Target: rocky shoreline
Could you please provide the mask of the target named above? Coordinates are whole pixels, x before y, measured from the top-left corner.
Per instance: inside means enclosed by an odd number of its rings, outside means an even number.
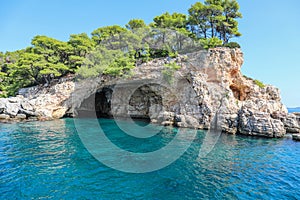
[[[256,80],[243,76],[240,69],[243,63],[243,54],[240,49],[216,48],[208,51],[201,51],[181,56],[171,60],[167,59],[157,59],[141,65],[135,68],[131,77],[121,79],[112,77],[103,76],[75,83],[73,77],[59,79],[48,86],[37,86],[29,88],[21,89],[16,97],[0,98],[0,122],[42,120],[50,120],[68,116],[76,117],[80,111],[95,111],[101,116],[148,118],[154,123],[190,128],[209,129],[218,116],[218,126],[226,133],[275,138],[283,137],[287,133],[294,133],[293,137],[296,141],[300,139],[300,113],[290,114],[281,102],[280,93],[278,89],[270,85],[259,85]],[[170,62],[177,62],[182,68],[173,74],[173,82],[168,84],[164,80],[164,65]]]

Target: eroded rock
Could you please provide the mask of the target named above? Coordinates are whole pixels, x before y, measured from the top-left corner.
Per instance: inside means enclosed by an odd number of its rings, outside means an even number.
[[[28,117],[24,114],[19,114],[14,118],[21,120],[23,120],[27,118]]]
[[[173,125],[181,127],[209,129],[217,117],[218,126],[224,132],[235,134],[251,135],[269,137],[283,137],[286,131],[291,132],[299,132],[299,117],[288,115],[286,107],[282,104],[279,90],[272,85],[260,85],[252,79],[242,75],[241,68],[243,61],[243,52],[239,49],[215,48],[208,51],[204,50],[188,54],[171,60],[165,59],[156,59],[142,64],[134,69],[131,77],[119,79],[107,76],[101,76],[74,83],[71,79],[45,87],[40,86],[19,90],[23,96],[7,99],[0,99],[0,113],[8,113],[12,116],[19,114],[25,114],[28,118],[35,117],[41,119],[47,119],[60,118],[66,115],[75,117],[80,111],[89,112],[96,112],[98,116],[107,116],[149,118],[151,122],[163,125]],[[172,82],[167,83],[162,72],[165,69],[164,64],[174,61],[182,67],[174,73]]]
[[[300,141],[300,134],[293,134],[292,136],[293,140],[298,141]]]
[[[10,116],[6,114],[0,114],[0,120],[6,120],[10,119]]]
[[[292,114],[288,114],[285,118],[282,119],[284,120],[282,120],[286,129],[288,133],[300,133],[300,126],[298,121],[296,115]]]
[[[16,116],[18,114],[20,107],[20,103],[6,103],[6,106],[5,113],[11,116]]]

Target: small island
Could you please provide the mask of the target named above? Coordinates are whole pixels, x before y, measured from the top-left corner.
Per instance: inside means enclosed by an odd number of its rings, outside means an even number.
[[[237,42],[242,35],[238,26],[242,15],[237,0],[206,0],[193,3],[185,12],[164,13],[153,18],[151,22],[130,16],[123,25],[112,24],[97,28],[90,33],[71,34],[65,41],[37,33],[28,47],[15,51],[0,52],[0,199],[300,199],[299,189],[300,117],[299,108],[291,109],[284,105],[279,88],[262,82],[260,78],[246,76],[244,72],[247,51]],[[87,14],[96,7],[95,14],[111,2],[94,2],[86,12],[83,5],[76,11],[77,2],[66,4],[62,1],[56,7],[79,15],[80,11]],[[133,2],[113,2],[127,10]],[[118,10],[109,10],[114,16]],[[174,4],[186,5],[184,1]],[[58,2],[50,1],[54,6]],[[159,2],[160,7],[165,2]]]
[[[111,117],[115,116],[147,119],[154,123],[183,127],[201,129],[209,129],[218,116],[218,128],[223,132],[256,136],[271,137],[282,137],[287,133],[300,133],[299,117],[288,113],[287,109],[281,102],[279,90],[271,85],[266,85],[259,81],[242,75],[240,70],[243,63],[243,54],[237,42],[230,42],[231,38],[240,36],[237,19],[242,17],[237,2],[220,5],[208,1],[204,4],[197,2],[188,10],[189,16],[179,13],[170,14],[167,12],[154,18],[152,23],[148,25],[141,19],[131,19],[125,27],[115,25],[98,28],[91,33],[91,37],[84,33],[71,35],[69,41],[65,42],[45,36],[37,36],[32,39],[32,46],[22,50],[1,54],[1,95],[5,97],[18,95],[14,97],[0,99],[0,121],[47,120],[65,117],[76,117],[77,113],[76,109],[99,113],[99,117]],[[122,84],[123,93],[114,103],[111,97],[117,84]],[[133,92],[130,84],[145,82]],[[121,99],[124,94],[130,91],[133,96],[128,99]],[[181,97],[175,96],[188,87],[189,91]],[[161,96],[167,93],[166,88],[170,88],[169,96]],[[161,84],[168,84],[163,90]],[[88,101],[92,101],[92,105],[86,105]]]

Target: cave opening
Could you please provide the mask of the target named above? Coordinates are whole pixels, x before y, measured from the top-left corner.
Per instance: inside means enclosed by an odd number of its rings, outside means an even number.
[[[104,87],[104,88],[98,90],[87,98],[81,103],[80,107],[76,109],[77,115],[80,118],[96,118],[94,117],[101,118],[110,118],[112,117],[111,112],[111,96],[113,91],[112,89],[108,87]]]
[[[132,94],[124,84],[124,89],[122,89],[122,94],[124,91],[124,95],[118,96],[119,99],[113,99],[113,92],[114,88],[113,86],[109,86],[99,89],[92,95],[88,98],[83,101],[80,107],[79,112],[79,116],[85,118],[89,117],[106,118],[113,118],[115,117],[127,119],[130,118],[134,120],[138,124],[142,126],[147,124],[151,122],[151,117],[156,116],[162,110],[163,100],[162,96],[165,92],[165,88],[157,84],[147,84],[149,85],[144,85],[136,89]],[[124,98],[129,95],[129,101]]]
[[[111,99],[113,91],[111,88],[105,87],[100,90],[98,90],[95,94],[95,109],[97,118],[110,118],[112,117],[111,108]]]
[[[163,102],[162,95],[163,90],[162,86],[161,86],[157,84],[147,84],[149,85],[144,85],[135,90],[135,92],[131,95],[129,103],[129,112],[130,116],[132,119],[145,121],[149,123],[151,121],[151,117],[161,111]]]

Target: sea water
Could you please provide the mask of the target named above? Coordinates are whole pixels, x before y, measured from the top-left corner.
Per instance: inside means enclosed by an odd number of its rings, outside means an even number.
[[[233,135],[221,134],[211,151],[205,156],[199,159],[198,155],[207,132],[197,130],[195,138],[191,141],[191,145],[181,157],[168,166],[156,171],[145,173],[127,173],[113,169],[101,163],[91,155],[80,138],[73,119],[63,119],[54,121],[5,124],[0,124],[0,199],[300,199],[300,142],[295,142],[289,138],[277,139],[256,138]],[[144,139],[131,137],[118,128],[117,124],[112,119],[100,119],[99,121],[109,139],[120,148],[133,152],[143,153],[157,150],[169,144],[178,132],[176,128],[165,127],[155,136]],[[83,119],[76,122],[85,127],[87,133],[94,131],[94,127],[90,126],[87,119]],[[144,122],[137,122],[142,127]]]

